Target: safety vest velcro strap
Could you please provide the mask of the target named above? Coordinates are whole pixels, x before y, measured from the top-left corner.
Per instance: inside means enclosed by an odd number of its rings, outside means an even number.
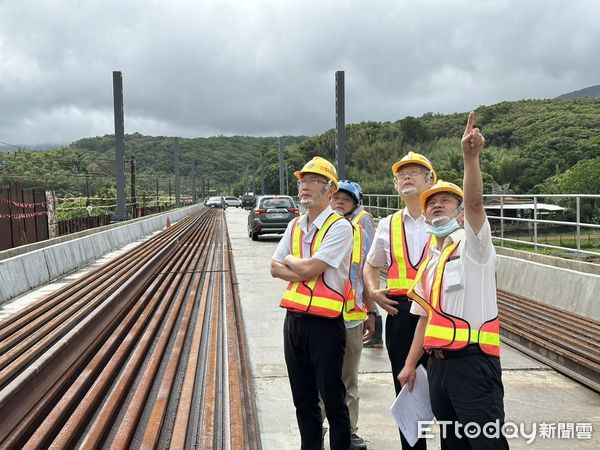
[[[470,343],[476,343],[488,345],[496,345],[496,346],[500,345],[500,336],[498,333],[490,332],[485,331],[471,330]]]
[[[461,342],[475,343],[491,345],[499,345],[500,341],[499,333],[465,329],[455,329],[443,326],[440,326],[429,324],[426,331],[427,335],[436,338]]]
[[[391,286],[388,283],[387,289],[388,287],[388,296],[407,296],[409,289],[402,289]]]
[[[464,330],[456,330],[456,336],[455,333],[455,329],[448,327],[444,326],[440,326],[429,323],[426,329],[426,335],[434,338],[446,340],[446,341],[461,340],[458,337],[459,332]]]

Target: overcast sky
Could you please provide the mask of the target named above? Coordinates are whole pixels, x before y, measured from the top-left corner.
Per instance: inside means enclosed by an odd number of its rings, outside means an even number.
[[[505,100],[548,98],[599,83],[600,3],[596,0],[469,0],[373,0],[357,1],[321,0],[0,0],[0,141],[13,144],[69,143],[80,138],[114,133],[112,70],[123,72],[126,133],[194,137],[235,134],[260,136],[318,134],[335,126],[334,71],[345,70],[347,124],[368,120],[391,121],[428,112],[460,112]]]

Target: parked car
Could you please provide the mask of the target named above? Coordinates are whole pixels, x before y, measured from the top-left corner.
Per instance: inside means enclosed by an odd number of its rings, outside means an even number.
[[[206,200],[205,202],[205,206],[210,207],[226,209],[227,208],[227,204],[224,198],[219,196],[214,196],[216,197],[211,197]]]
[[[250,210],[248,218],[248,234],[253,240],[257,240],[259,235],[272,233],[281,234],[285,231],[289,222],[299,215],[299,211],[291,196],[267,195],[256,198],[256,205]]]
[[[247,192],[249,193],[245,193],[242,197],[242,207],[245,209],[250,209],[254,207],[256,198],[255,194],[252,192]]]
[[[243,205],[242,204],[241,200],[236,197],[232,196],[228,196],[224,197],[225,201],[226,202],[228,206],[236,207],[240,207]]]

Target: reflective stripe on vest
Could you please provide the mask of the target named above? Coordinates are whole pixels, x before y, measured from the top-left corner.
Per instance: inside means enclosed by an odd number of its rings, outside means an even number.
[[[423,346],[427,350],[434,349],[459,350],[471,343],[478,343],[483,352],[489,355],[498,357],[500,353],[499,321],[497,317],[484,323],[478,330],[471,330],[469,323],[463,319],[443,313],[440,303],[442,283],[445,266],[449,258],[457,248],[459,244],[458,242],[450,245],[443,251],[436,266],[429,298],[429,302],[420,296],[414,291],[414,287],[420,282],[432,256],[427,257],[420,267],[413,286],[409,289],[408,296],[415,301],[426,311],[428,319]]]
[[[362,286],[362,270],[364,262],[364,257],[362,245],[363,241],[363,230],[361,226],[353,221],[353,249],[350,270],[350,284],[351,288],[350,297],[355,307],[351,309],[346,308],[344,311],[344,320],[349,321],[364,320],[366,317],[366,310],[356,300],[356,293]]]
[[[393,215],[390,221],[390,253],[391,261],[388,270],[387,287],[392,295],[406,295],[414,280],[417,274],[418,266],[419,268],[432,243],[433,235],[430,239],[424,249],[416,266],[413,266],[410,260],[404,227],[403,208]]]
[[[296,312],[300,312],[328,318],[336,318],[342,313],[345,304],[348,310],[352,309],[354,305],[353,301],[346,300],[350,295],[350,281],[347,282],[343,293],[338,292],[329,287],[325,282],[322,274],[314,278],[306,281],[289,283],[281,299],[280,306]],[[317,252],[326,234],[334,223],[344,218],[333,212],[325,221],[322,227],[316,232],[312,242],[309,257]],[[291,255],[302,259],[302,241],[303,233],[300,223],[302,216],[295,219],[291,234]]]
[[[352,224],[357,225],[358,225],[363,216],[368,215],[370,214],[365,210],[364,209],[358,213],[352,220]]]

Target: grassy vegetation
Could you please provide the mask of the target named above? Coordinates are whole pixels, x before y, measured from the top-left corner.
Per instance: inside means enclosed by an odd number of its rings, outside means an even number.
[[[577,240],[574,227],[572,232],[556,233],[548,233],[538,232],[538,236],[537,243],[563,247],[574,250],[570,253],[569,250],[562,249],[548,248],[540,246],[536,247],[533,245],[534,239],[533,233],[522,232],[520,233],[505,233],[505,238],[521,241],[523,241],[523,244],[512,242],[502,242],[495,239],[495,245],[501,247],[552,256],[563,257],[577,257]],[[580,237],[580,250],[598,253],[598,258],[587,255],[581,258],[589,262],[600,263],[600,230],[590,230],[588,229],[581,232]],[[494,234],[499,237],[499,232]],[[526,244],[527,241],[532,244]]]

